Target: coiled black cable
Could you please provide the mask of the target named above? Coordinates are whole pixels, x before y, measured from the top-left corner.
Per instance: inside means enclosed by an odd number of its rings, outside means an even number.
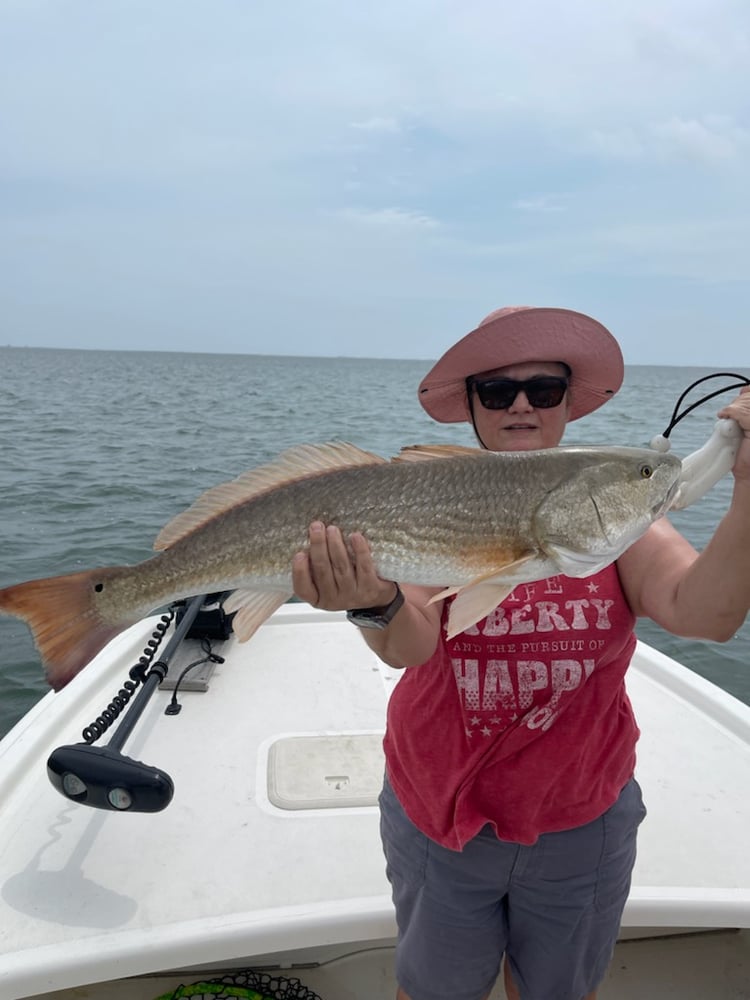
[[[82,738],[88,744],[93,744],[110,728],[122,713],[142,683],[160,645],[175,615],[175,609],[170,607],[160,618],[138,661],[129,671],[129,680],[125,681],[118,691],[96,719],[82,730]]]

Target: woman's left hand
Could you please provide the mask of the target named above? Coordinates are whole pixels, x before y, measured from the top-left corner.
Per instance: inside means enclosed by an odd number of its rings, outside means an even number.
[[[722,418],[730,418],[736,421],[743,432],[744,438],[741,444],[732,470],[736,480],[750,481],[750,386],[745,386],[733,401],[718,412],[718,416]]]

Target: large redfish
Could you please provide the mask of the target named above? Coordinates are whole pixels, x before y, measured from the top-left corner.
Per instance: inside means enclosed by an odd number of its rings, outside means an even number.
[[[58,691],[117,634],[155,608],[191,595],[234,589],[225,608],[237,611],[233,627],[240,640],[247,640],[269,615],[291,596],[292,555],[307,545],[307,527],[313,519],[340,526],[345,536],[360,530],[370,543],[378,572],[383,578],[446,588],[445,593],[458,593],[451,607],[449,630],[453,636],[486,615],[518,584],[554,575],[587,576],[612,562],[667,509],[677,488],[682,463],[674,456],[644,449],[580,447],[501,453],[451,446],[409,447],[391,462],[346,443],[292,447],[273,462],[208,491],[160,532],[155,544],[159,554],[135,566],[110,567],[32,581],[0,590],[0,610],[24,618],[31,629],[51,686]]]

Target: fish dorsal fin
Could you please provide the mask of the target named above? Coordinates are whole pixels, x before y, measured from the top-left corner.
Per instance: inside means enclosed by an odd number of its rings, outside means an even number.
[[[324,444],[304,444],[293,447],[283,452],[272,462],[247,471],[232,481],[215,486],[204,493],[186,510],[175,517],[161,530],[154,543],[154,548],[158,551],[166,549],[207,521],[225,511],[265,492],[294,481],[339,469],[386,463],[386,459],[345,442],[333,442]]]
[[[418,462],[438,459],[453,458],[461,456],[486,456],[487,452],[479,448],[448,444],[444,445],[436,444],[434,445],[413,445],[402,448],[399,454],[392,459],[393,462]]]

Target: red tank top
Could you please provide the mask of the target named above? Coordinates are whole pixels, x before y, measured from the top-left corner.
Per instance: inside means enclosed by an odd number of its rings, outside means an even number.
[[[490,616],[448,641],[443,627],[437,650],[425,664],[405,670],[391,695],[384,743],[389,779],[408,816],[424,833],[447,848],[459,850],[489,822],[501,840],[531,845],[542,833],[568,829],[590,822],[611,806],[633,773],[638,731],[623,680],[635,647],[634,616],[625,599],[615,565],[582,580],[560,576],[518,587]],[[449,604],[443,608],[443,626]]]

